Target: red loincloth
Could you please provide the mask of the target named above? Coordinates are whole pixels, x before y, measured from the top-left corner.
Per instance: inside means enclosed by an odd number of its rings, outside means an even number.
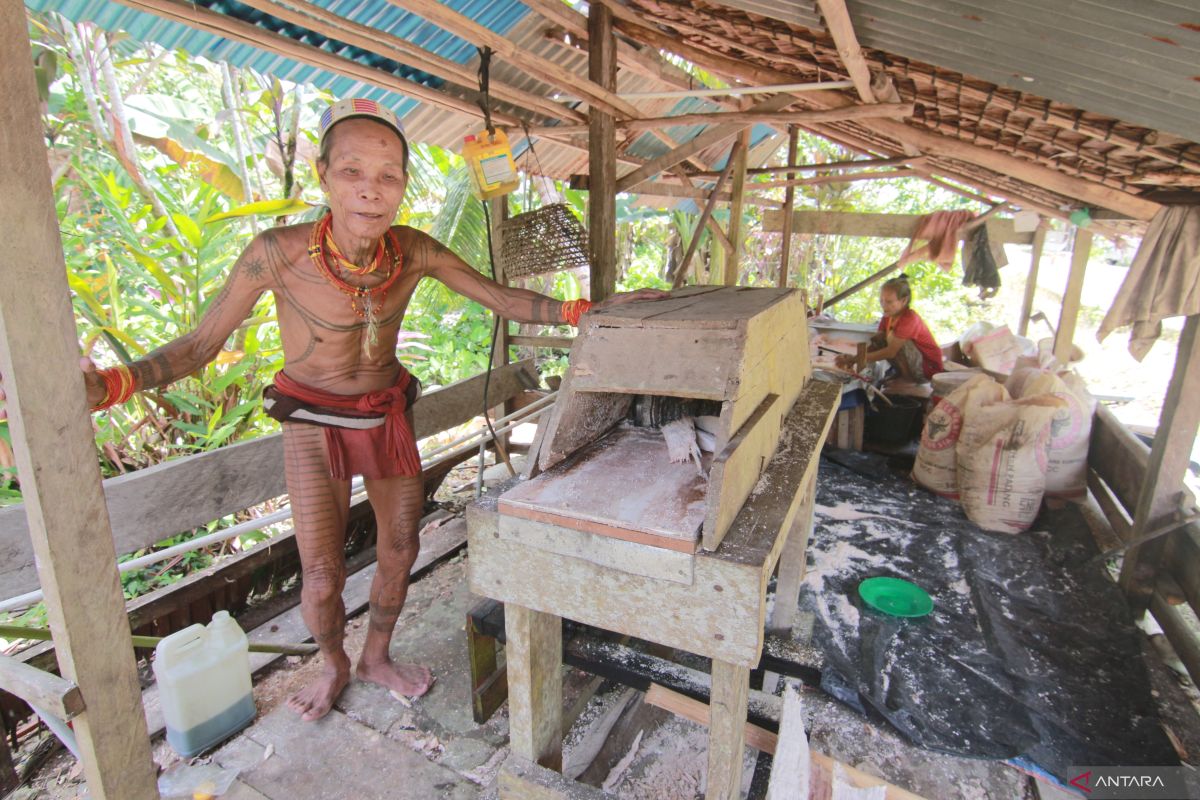
[[[369,479],[420,475],[421,465],[413,431],[406,414],[419,392],[419,383],[402,367],[396,382],[391,388],[354,395],[335,394],[301,384],[279,371],[275,377],[275,383],[264,390],[264,406],[269,416],[282,422],[313,424],[324,428],[329,460],[330,476],[343,481],[358,473]]]

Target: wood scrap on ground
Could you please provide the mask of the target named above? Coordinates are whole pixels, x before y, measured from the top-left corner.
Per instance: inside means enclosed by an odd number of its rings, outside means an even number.
[[[815,751],[809,751],[814,771],[822,771],[832,776],[835,765],[844,768],[847,781],[857,787],[880,787],[885,789],[884,800],[924,800],[920,796]],[[645,702],[669,711],[699,724],[707,726],[709,721],[709,705],[656,685],[652,685],[646,695]],[[777,752],[779,735],[747,722],[744,736],[746,744],[773,755]],[[813,795],[814,800],[826,800],[826,798]]]

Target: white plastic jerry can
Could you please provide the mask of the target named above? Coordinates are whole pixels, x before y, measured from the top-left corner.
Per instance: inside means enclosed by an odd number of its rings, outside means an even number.
[[[247,636],[226,611],[217,611],[208,626],[196,624],[164,638],[155,648],[154,672],[158,683],[168,742],[182,757],[191,757],[215,745],[248,725],[256,715],[249,665]]]

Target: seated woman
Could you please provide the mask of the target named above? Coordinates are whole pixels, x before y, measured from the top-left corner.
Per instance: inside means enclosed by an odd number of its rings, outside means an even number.
[[[907,276],[903,273],[898,277],[885,281],[880,292],[880,302],[884,315],[879,324],[878,333],[869,341],[866,363],[886,360],[891,363],[901,377],[917,383],[925,383],[935,374],[943,371],[943,356],[927,325],[911,307],[911,291]],[[851,368],[855,367],[855,355],[839,355],[835,361],[838,367]]]

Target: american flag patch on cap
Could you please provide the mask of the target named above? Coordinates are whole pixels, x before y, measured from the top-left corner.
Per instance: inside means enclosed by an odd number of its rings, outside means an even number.
[[[363,98],[351,98],[336,102],[327,109],[322,115],[319,122],[319,136],[322,141],[327,131],[336,123],[349,118],[362,117],[374,119],[391,127],[398,133],[407,148],[408,143],[403,127],[398,118],[392,111],[374,100]]]

